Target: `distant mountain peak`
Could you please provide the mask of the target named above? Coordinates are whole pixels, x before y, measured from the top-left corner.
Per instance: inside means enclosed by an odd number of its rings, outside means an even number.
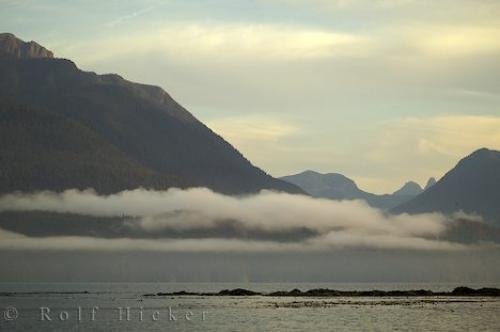
[[[440,212],[450,214],[460,211],[470,214],[476,214],[482,216],[485,222],[500,225],[500,206],[498,203],[498,197],[500,197],[500,151],[491,150],[483,148],[473,152],[459,161],[457,165],[449,171],[433,186],[432,190],[428,190],[411,200],[393,209],[392,212],[397,213],[401,213],[405,212],[410,214],[432,212]]]
[[[413,181],[409,181],[404,184],[402,188],[394,192],[393,195],[406,195],[415,196],[421,193],[423,190],[419,184]]]
[[[484,147],[476,150],[471,153],[470,156],[474,155],[478,155],[483,154],[483,155],[497,152],[497,151],[489,149],[485,147]]]
[[[20,59],[41,58],[53,58],[53,53],[37,43],[33,41],[26,42],[18,38],[14,35],[10,33],[0,33],[0,56],[8,56]]]
[[[430,177],[428,180],[424,189],[425,190],[429,189],[431,187],[436,184],[437,181],[436,180],[434,177]]]
[[[297,174],[281,177],[280,179],[296,185],[314,197],[325,198],[337,200],[349,200],[360,199],[365,201],[372,206],[383,209],[390,209],[410,199],[419,194],[422,190],[418,184],[410,182],[406,184],[406,188],[402,188],[400,195],[392,195],[386,194],[382,195],[378,195],[364,191],[358,187],[355,181],[339,173],[328,173],[324,174],[314,171],[308,170]]]
[[[313,175],[315,176],[324,175],[320,173],[312,170],[306,170],[296,175],[304,175],[309,176]]]
[[[486,148],[481,148],[473,152],[467,157],[462,160],[468,160],[489,159],[499,159],[500,155],[499,151],[493,150]]]
[[[330,173],[324,174],[311,170],[307,170],[297,174],[283,177],[281,179],[296,185],[300,187],[310,194],[317,197],[340,198],[345,197],[354,198],[358,194],[359,190],[355,182],[341,174],[335,173]]]

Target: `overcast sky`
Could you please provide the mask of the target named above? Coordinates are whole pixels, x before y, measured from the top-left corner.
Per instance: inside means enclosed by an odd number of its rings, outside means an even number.
[[[35,40],[53,50],[57,56],[73,59],[81,69],[102,73],[115,72],[130,80],[160,85],[191,112],[243,152],[252,162],[276,177],[309,169],[325,172],[339,172],[356,180],[363,189],[379,192],[391,192],[411,178],[423,184],[430,176],[440,177],[462,157],[480,147],[500,149],[500,13],[500,0],[245,0],[169,1],[135,0],[122,1],[0,0],[0,31],[11,32],[25,40]]]

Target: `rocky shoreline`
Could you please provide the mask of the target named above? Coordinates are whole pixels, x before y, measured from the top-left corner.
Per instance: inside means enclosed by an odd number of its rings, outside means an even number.
[[[483,288],[475,289],[467,287],[458,287],[448,292],[444,291],[438,292],[423,289],[415,290],[391,290],[387,291],[381,290],[358,291],[354,290],[344,291],[324,288],[312,289],[306,291],[302,291],[298,289],[294,289],[289,291],[259,292],[241,288],[220,290],[219,292],[192,292],[186,291],[166,292],[150,293],[142,295],[148,297],[181,296],[256,296],[279,297],[420,297],[443,296],[472,296],[495,297],[500,297],[500,289],[496,288]]]

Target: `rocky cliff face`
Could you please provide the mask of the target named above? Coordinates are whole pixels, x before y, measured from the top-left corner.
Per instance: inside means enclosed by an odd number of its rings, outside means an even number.
[[[53,58],[53,53],[37,43],[33,41],[25,42],[19,39],[12,34],[8,33],[0,33],[0,56],[7,57],[13,57],[18,59],[37,58]]]

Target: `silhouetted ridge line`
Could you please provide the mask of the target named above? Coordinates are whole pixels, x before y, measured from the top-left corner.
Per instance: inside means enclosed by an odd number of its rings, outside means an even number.
[[[457,287],[451,291],[434,291],[422,289],[414,290],[375,290],[359,291],[355,290],[349,291],[337,290],[325,288],[311,289],[306,291],[302,291],[298,289],[294,289],[289,291],[259,292],[240,288],[230,290],[226,289],[218,292],[191,292],[187,291],[167,292],[159,292],[155,294],[144,294],[143,296],[149,297],[162,296],[258,296],[281,297],[416,297],[439,296],[483,296],[500,297],[500,289],[496,288],[483,288],[475,289],[461,286],[463,287]]]
[[[298,174],[281,177],[280,179],[296,185],[314,197],[321,198],[326,198],[336,200],[353,200],[358,199],[366,201],[371,206],[385,210],[390,209],[401,204],[411,199],[422,192],[422,188],[416,183],[412,181],[407,182],[402,188],[391,194],[386,194],[378,195],[361,190],[353,180],[341,174],[333,173],[322,174],[311,170],[308,170]]]
[[[0,175],[0,192],[54,190],[94,188],[98,193],[107,194],[140,187],[162,190],[173,187],[206,187],[218,192],[228,194],[241,194],[254,193],[264,189],[294,193],[305,193],[295,185],[274,178],[249,162],[241,153],[197,119],[160,87],[130,82],[115,74],[100,75],[79,70],[70,60],[53,58],[52,53],[35,43],[25,43],[11,34],[0,34],[0,44],[0,150],[2,158],[2,171]],[[39,120],[33,121],[27,113],[33,114]],[[41,118],[52,118],[58,121],[45,120]]]
[[[432,212],[438,212],[449,214],[461,211],[470,214],[481,216],[487,224],[500,226],[500,206],[499,202],[500,192],[500,151],[491,150],[483,148],[475,151],[459,161],[455,167],[448,172],[435,184],[413,199],[393,209],[392,213],[408,213],[412,214]]]

